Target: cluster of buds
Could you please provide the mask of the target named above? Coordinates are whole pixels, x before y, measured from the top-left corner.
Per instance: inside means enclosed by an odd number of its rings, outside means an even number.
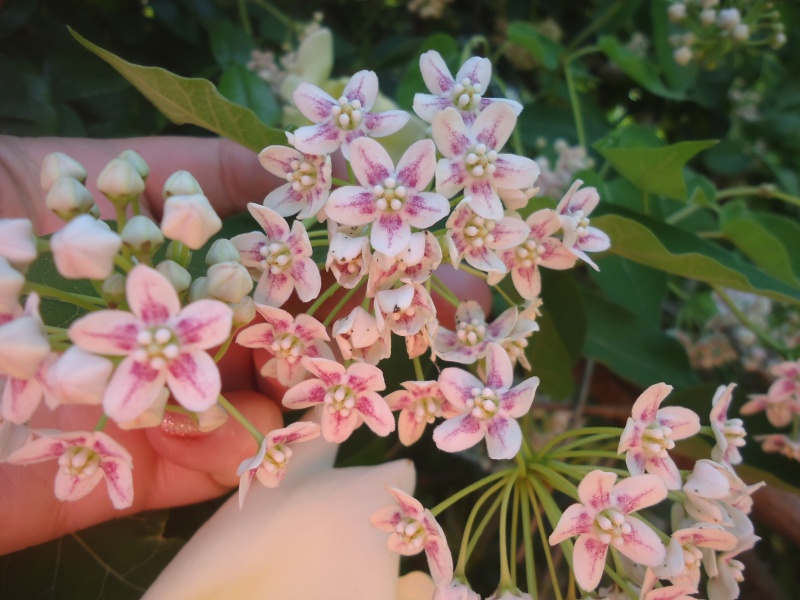
[[[552,150],[554,154],[554,163],[551,157],[544,153],[535,159],[541,171],[537,184],[540,193],[545,196],[556,198],[561,197],[569,188],[575,179],[575,175],[582,170],[591,169],[594,165],[594,160],[588,156],[585,148],[581,146],[570,146],[564,139],[557,139],[552,145]],[[536,145],[545,149],[547,141],[543,139]]]
[[[674,49],[673,58],[680,66],[695,61],[712,70],[725,55],[739,48],[760,46],[766,43],[773,49],[780,49],[787,41],[781,15],[771,0],[748,1],[736,0],[725,2],[721,5],[720,0],[674,0],[667,9],[669,20],[685,30],[671,35],[669,40]]]

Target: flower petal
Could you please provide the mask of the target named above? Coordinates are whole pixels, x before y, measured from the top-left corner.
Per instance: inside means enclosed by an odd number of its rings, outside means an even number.
[[[536,390],[540,382],[539,378],[534,376],[527,379],[518,385],[502,393],[500,397],[500,406],[504,410],[511,416],[518,419],[528,413],[532,404]]]
[[[157,398],[166,381],[166,373],[152,368],[148,363],[138,362],[127,356],[117,367],[106,389],[103,399],[103,407],[106,414],[112,419],[119,422],[131,421],[149,408]]]
[[[610,472],[606,472],[598,469],[590,472],[585,475],[578,487],[578,492],[581,503],[586,506],[591,508],[596,512],[609,507],[611,502],[611,491],[617,478],[616,474]]]
[[[75,321],[69,328],[69,336],[73,343],[83,349],[91,352],[116,356],[127,355],[138,347],[136,338],[141,326],[139,320],[132,314],[124,311],[112,310],[103,310],[88,314]]]
[[[472,390],[475,389],[481,390],[485,387],[482,381],[470,373],[462,369],[450,367],[442,370],[438,380],[440,390],[443,396],[451,403],[459,409],[466,410],[466,402],[473,398]]]
[[[492,177],[495,188],[516,189],[523,189],[532,186],[538,177],[540,172],[540,168],[536,162],[528,158],[510,154],[500,154],[494,162],[495,170]]]
[[[548,540],[550,545],[554,545],[559,543],[576,535],[588,533],[592,530],[593,521],[593,517],[582,504],[576,503],[568,507],[563,513]]]
[[[667,384],[661,383],[657,383],[646,389],[637,399],[632,408],[632,416],[638,423],[649,424],[654,422],[661,402],[669,395],[673,388]]]
[[[662,480],[658,476],[645,474],[625,478],[615,485],[611,491],[611,503],[621,512],[626,514],[660,503],[667,495],[667,490]]]
[[[631,527],[631,533],[621,535],[624,543],[618,547],[620,552],[635,562],[648,566],[656,566],[661,564],[666,556],[666,549],[656,532],[640,520],[631,516],[626,516],[625,520]]]
[[[424,53],[420,56],[420,71],[426,86],[431,93],[439,95],[449,92],[454,87],[455,82],[451,73],[440,53],[434,50],[431,50]]]
[[[152,268],[142,265],[137,265],[128,275],[126,286],[126,297],[132,313],[147,325],[156,325],[164,323],[180,311],[180,301],[174,287],[164,275]]]
[[[130,507],[133,502],[134,494],[132,473],[130,466],[125,460],[117,458],[106,458],[101,463],[101,468],[106,480],[106,485],[109,496],[114,507],[119,510]]]
[[[371,190],[356,186],[344,186],[331,192],[325,210],[328,217],[340,224],[358,226],[372,222],[378,214],[374,195]]]
[[[506,390],[510,388],[513,382],[513,366],[507,353],[499,344],[493,343],[489,343],[487,347],[486,358],[486,386],[494,390]]]
[[[299,383],[287,390],[283,397],[282,402],[284,406],[291,409],[306,408],[324,402],[324,398],[326,391],[326,387],[320,379],[309,379]]]
[[[394,165],[390,156],[380,143],[367,137],[362,137],[353,141],[350,146],[350,163],[357,180],[364,187],[370,187],[383,184],[385,180],[394,172]],[[346,224],[344,221],[339,221]]]
[[[364,115],[364,127],[370,136],[379,138],[384,137],[396,132],[406,125],[410,118],[409,113],[401,110],[392,110],[379,113],[368,113]]]
[[[55,480],[55,494],[56,498],[62,501],[76,501],[81,499],[87,495],[93,490],[103,477],[103,471],[98,469],[88,477],[84,478],[78,477],[71,474],[63,467],[58,470]]]
[[[342,95],[352,102],[354,100],[358,100],[361,104],[363,110],[370,111],[378,95],[378,79],[375,71],[362,70],[352,75],[350,79],[343,90]]]
[[[454,107],[448,107],[434,118],[432,125],[432,136],[436,146],[443,155],[450,159],[456,159],[465,153],[473,142],[459,113]],[[438,190],[438,168],[437,170],[437,192]]]
[[[182,350],[187,352],[197,349],[207,349],[222,344],[227,339],[231,332],[233,317],[233,310],[226,304],[216,300],[203,299],[189,304],[178,314],[174,321],[173,329],[179,340]]]
[[[485,424],[468,412],[442,422],[433,432],[433,439],[439,449],[448,452],[457,452],[472,447],[481,441],[485,434]]]
[[[315,123],[319,123],[328,119],[331,115],[331,110],[337,103],[335,99],[318,87],[308,82],[301,82],[291,95],[295,105],[304,116]]]
[[[517,119],[513,109],[505,103],[493,103],[480,113],[471,127],[471,133],[478,142],[484,144],[490,149],[498,150],[503,147],[513,131]],[[526,187],[526,183],[519,186],[513,185],[508,187]]]
[[[200,350],[181,354],[174,360],[169,363],[167,370],[167,385],[175,398],[182,406],[197,413],[206,410],[215,404],[221,391],[221,381],[219,371],[213,359],[208,353]]]
[[[356,401],[355,408],[363,419],[367,426],[379,436],[385,436],[395,430],[395,422],[391,411],[382,397],[376,393],[372,392],[367,392],[358,396]]]
[[[575,544],[573,556],[573,565],[576,581],[585,591],[592,591],[597,587],[602,577],[608,546],[589,533],[585,533],[580,535]]]
[[[522,443],[522,434],[520,426],[515,419],[497,414],[486,423],[486,440],[488,453],[489,457],[496,460],[511,459],[516,455],[520,448]]]

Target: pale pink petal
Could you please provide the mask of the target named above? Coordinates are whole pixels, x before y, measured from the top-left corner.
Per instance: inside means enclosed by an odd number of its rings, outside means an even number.
[[[490,246],[495,249],[507,249],[517,246],[526,240],[530,234],[530,230],[527,224],[521,219],[513,215],[515,214],[510,212],[508,216],[504,216],[496,223],[495,228],[491,231],[495,241]]]
[[[358,393],[366,391],[381,391],[386,389],[382,370],[372,365],[361,363],[357,363],[350,365],[347,369],[347,385]]]
[[[179,340],[182,351],[191,351],[197,349],[207,349],[222,344],[227,339],[231,332],[233,313],[232,309],[224,303],[216,300],[203,299],[192,303],[183,308],[174,320],[172,328]]]
[[[470,145],[474,143],[468,133],[462,118],[456,108],[448,107],[436,116],[432,124],[432,136],[437,148],[447,158],[459,160],[458,157],[466,152]],[[437,169],[437,192],[439,184],[439,174]]]
[[[439,449],[448,452],[457,452],[472,447],[481,441],[485,434],[485,424],[468,412],[442,422],[433,432],[433,439]]]
[[[654,475],[645,474],[626,478],[615,485],[611,491],[611,503],[621,512],[626,514],[660,503],[667,495],[667,491],[662,480]]]
[[[99,354],[119,356],[127,355],[138,347],[136,338],[141,326],[139,320],[132,314],[124,311],[104,310],[85,315],[73,323],[68,332],[73,343],[85,350]]]
[[[735,534],[731,531],[727,531],[720,526],[708,524],[698,524],[691,527],[678,530],[673,533],[672,538],[682,545],[688,543],[700,547],[721,551],[731,550],[737,545],[738,540]]]
[[[384,400],[377,393],[371,392],[365,392],[358,396],[355,406],[355,410],[359,413],[368,427],[379,436],[385,436],[395,430],[395,422],[391,411]]]
[[[117,367],[111,378],[103,399],[103,407],[106,414],[112,419],[118,422],[124,422],[133,420],[150,407],[158,396],[166,381],[166,373],[162,370],[154,370],[147,362],[138,362],[127,356]]]
[[[396,177],[398,184],[419,191],[427,188],[434,176],[436,168],[436,147],[431,139],[416,141],[404,152],[397,166]]]
[[[287,427],[271,431],[265,438],[265,445],[270,447],[275,445],[302,442],[314,439],[320,435],[320,427],[316,423],[308,421],[298,421],[287,426]]]
[[[513,109],[505,103],[493,103],[480,113],[471,127],[471,133],[478,142],[486,145],[489,149],[500,150],[509,138],[515,126],[517,119]],[[513,185],[508,187],[525,187],[531,184],[524,184],[519,186]]]
[[[675,406],[668,406],[657,411],[656,420],[660,425],[669,427],[672,431],[670,438],[674,440],[680,440],[694,435],[700,431],[700,420],[698,415],[693,411],[687,408]]]
[[[554,545],[559,543],[576,535],[588,533],[592,530],[593,522],[593,518],[583,505],[575,503],[571,505],[564,511],[557,524],[554,530],[549,537],[549,544]]]
[[[410,117],[409,113],[401,110],[391,110],[379,113],[369,113],[365,114],[363,119],[364,127],[370,136],[379,138],[387,136],[400,130],[409,121]]]
[[[304,116],[315,123],[319,123],[328,119],[331,115],[331,110],[337,103],[335,99],[315,85],[305,82],[301,82],[293,92],[292,97],[295,105]]]
[[[378,95],[378,78],[374,71],[362,70],[352,75],[350,79],[343,90],[342,95],[350,101],[358,100],[365,111],[370,111]]]
[[[511,333],[517,321],[519,312],[516,307],[511,307],[502,313],[490,324],[486,327],[486,335],[495,340],[502,341]]]
[[[430,227],[440,220],[448,216],[450,209],[449,202],[441,195],[437,193],[427,192],[410,193],[402,211],[404,217],[410,225],[422,229]]]
[[[466,184],[467,178],[463,162],[456,160],[451,160],[443,158],[438,161],[435,174],[436,181],[435,192],[447,198],[451,198],[463,189]]]
[[[183,353],[169,363],[167,370],[167,384],[175,399],[183,406],[191,411],[198,412],[204,411],[215,404],[221,391],[221,381],[219,371],[216,364],[210,355],[202,351],[194,351],[189,353]]]
[[[303,152],[307,154],[320,155],[331,154],[341,146],[345,140],[345,133],[330,121],[324,121],[317,125],[312,125],[300,127],[291,133],[287,133],[287,137],[290,143]]]
[[[66,469],[60,468],[56,474],[55,483],[55,494],[56,498],[62,501],[76,501],[81,499],[87,495],[93,490],[103,477],[103,471],[99,468],[91,475],[85,478],[81,478],[70,474]]]
[[[436,115],[448,107],[452,106],[452,100],[448,97],[443,97],[420,93],[416,93],[413,100],[413,109],[419,118],[428,123],[433,121]]]
[[[255,478],[258,467],[242,471],[242,467],[246,463],[251,463],[250,459],[246,459],[239,468],[240,478],[238,493],[239,508],[242,508],[247,494],[254,478]]]
[[[494,272],[505,273],[507,269],[504,263],[497,255],[484,245],[479,248],[475,247],[465,248],[461,252],[468,264],[479,270],[487,272]]]
[[[132,312],[147,325],[157,325],[165,322],[171,317],[177,314],[180,309],[180,302],[174,287],[160,272],[144,265],[138,265],[129,273],[126,284],[126,296]]]
[[[455,82],[460,82],[466,77],[473,83],[479,83],[484,93],[487,89],[490,82],[492,69],[491,62],[488,58],[480,57],[470,57],[461,67],[455,77]]]
[[[429,570],[434,583],[438,584],[442,584],[451,580],[453,575],[453,564],[452,555],[443,538],[439,537],[428,537],[424,545],[424,549],[427,557]]]
[[[267,237],[262,232],[252,232],[235,236],[230,240],[240,253],[240,258],[243,265],[248,268],[260,267],[263,257],[260,252],[261,248],[268,243]]]
[[[14,464],[33,464],[58,458],[64,453],[65,449],[69,445],[60,437],[43,437],[30,442],[12,453],[8,459],[8,462]]]
[[[303,161],[307,158],[294,148],[278,145],[272,145],[263,149],[258,155],[259,161],[264,168],[269,172],[281,178],[285,178],[286,174],[294,171],[291,165],[293,161]]]
[[[295,257],[292,262],[291,271],[291,277],[299,299],[303,302],[309,302],[318,297],[321,289],[321,276],[318,268],[315,262],[309,257]]]
[[[682,483],[680,473],[675,463],[671,457],[659,457],[650,457],[645,459],[645,468],[646,472],[656,476],[663,481],[668,490],[680,490]]]
[[[381,252],[389,256],[396,256],[407,247],[411,236],[411,231],[408,219],[405,219],[403,214],[399,212],[382,212],[378,218],[373,224],[370,239],[372,246],[376,251]]]
[[[640,449],[629,449],[626,454],[625,461],[626,459],[626,465],[631,475],[640,475],[646,473],[647,459],[645,452]],[[622,452],[622,450],[618,450],[618,452]]]
[[[242,330],[236,337],[236,341],[239,345],[250,348],[269,348],[275,340],[275,329],[271,324],[265,323],[258,323],[258,324],[250,326]],[[285,331],[284,327],[281,331]]]
[[[256,303],[273,306],[281,306],[287,301],[294,287],[294,279],[285,273],[272,274],[269,270],[263,272],[254,292],[253,298]]]
[[[350,146],[350,163],[356,178],[361,185],[367,188],[382,184],[394,171],[394,166],[391,157],[381,144],[370,138],[362,137],[353,141]],[[338,220],[328,212],[330,216],[339,222],[346,223]]]
[[[590,472],[585,475],[578,487],[578,492],[581,503],[586,506],[591,508],[595,511],[601,511],[610,506],[611,500],[611,491],[617,478],[616,474],[610,472],[606,472],[598,469]]]
[[[581,211],[585,217],[592,212],[599,202],[599,195],[595,187],[589,187],[574,191],[569,200],[567,206],[568,211],[573,213],[577,211]]]
[[[371,516],[370,521],[371,525],[376,528],[387,533],[395,533],[395,527],[405,516],[403,511],[397,506],[392,505],[380,508]]]
[[[661,383],[657,383],[646,389],[637,399],[632,408],[632,416],[638,423],[649,424],[655,422],[657,412],[662,401],[669,395],[673,388],[667,384]]]
[[[574,546],[573,565],[576,580],[583,590],[592,591],[597,587],[602,577],[608,546],[589,533],[585,533],[580,535]]]
[[[542,259],[541,266],[551,269],[558,270],[563,270],[571,268],[575,265],[577,257],[564,246],[561,241],[554,238],[546,238],[540,242],[546,250],[540,255]]]
[[[455,83],[450,71],[440,54],[436,50],[431,50],[424,53],[420,56],[420,71],[426,86],[431,93],[439,95],[449,92],[454,87]]]
[[[295,190],[291,183],[287,183],[270,192],[264,199],[263,204],[284,217],[293,215],[297,213],[306,206],[309,201],[306,192]]]
[[[410,446],[420,439],[427,423],[425,420],[417,420],[414,414],[411,410],[402,410],[398,417],[397,428],[400,441],[404,446]],[[388,396],[386,400],[388,401]]]
[[[24,379],[8,378],[2,394],[2,418],[16,424],[26,423],[31,417],[41,401],[44,391],[42,384],[36,378]]]
[[[513,382],[513,366],[507,352],[499,345],[495,343],[489,343],[487,347],[486,360],[486,386],[495,390],[510,388]]]
[[[511,154],[499,154],[494,164],[496,169],[492,175],[492,177],[495,188],[516,189],[530,188],[539,176],[540,168],[536,162],[528,158]]]
[[[503,219],[503,205],[490,179],[486,178],[467,180],[465,188],[465,199],[473,211],[482,217],[496,221]]]
[[[486,423],[486,436],[487,448],[489,457],[496,460],[511,459],[516,455],[520,448],[522,443],[522,432],[520,427],[516,420],[512,418],[497,414]]]
[[[346,440],[352,433],[359,423],[359,412],[355,410],[351,411],[347,415],[343,415],[342,411],[338,411],[330,412],[323,409],[321,418],[322,436],[326,441],[334,443],[340,443]]]
[[[583,233],[579,233],[577,238],[576,245],[580,250],[587,252],[599,252],[607,250],[611,245],[609,236],[601,231],[592,227],[588,227]]]
[[[512,280],[515,288],[524,299],[531,300],[537,297],[541,291],[541,274],[534,264],[532,267],[519,267],[511,269]],[[513,250],[507,251],[513,253]],[[508,265],[508,261],[504,264]]]
[[[105,477],[107,490],[112,503],[115,508],[119,510],[132,506],[134,494],[132,473],[130,467],[124,460],[116,458],[106,458],[101,463],[100,467]]]
[[[284,406],[291,409],[306,408],[323,403],[327,387],[318,379],[309,379],[299,383],[287,390],[283,397],[282,402]]]
[[[337,361],[320,358],[316,359],[314,358],[304,357],[302,360],[303,366],[307,369],[315,376],[321,380],[326,387],[340,383],[345,376],[346,370],[344,366]]]
[[[459,409],[466,410],[466,402],[473,398],[472,389],[484,390],[484,383],[472,374],[462,369],[453,367],[442,370],[438,380],[440,390],[443,396],[450,402]]]
[[[530,227],[532,236],[539,241],[554,234],[561,228],[561,225],[558,213],[552,209],[540,209],[529,216],[526,220],[526,224]]]
[[[519,418],[528,413],[533,402],[534,396],[539,383],[539,377],[532,377],[525,380],[520,384],[501,394],[499,399],[501,408],[514,418]]]
[[[425,510],[422,504],[417,499],[398,488],[387,485],[386,490],[393,495],[403,514],[416,520],[420,521],[424,518]]]
[[[625,543],[617,547],[620,552],[635,562],[648,566],[656,566],[661,564],[666,556],[666,549],[659,537],[650,527],[635,517],[626,516],[625,520],[631,527],[631,533],[621,535]]]
[[[281,241],[286,240],[290,232],[288,222],[283,217],[273,210],[267,207],[254,203],[248,203],[248,209],[250,213],[263,229],[269,241]]]
[[[378,213],[375,201],[375,197],[371,190],[355,186],[345,186],[332,191],[325,208],[327,216],[338,223],[357,226],[372,222]]]

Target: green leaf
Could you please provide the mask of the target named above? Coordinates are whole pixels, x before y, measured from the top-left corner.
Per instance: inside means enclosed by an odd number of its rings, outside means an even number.
[[[210,31],[210,41],[213,54],[219,65],[224,68],[234,65],[244,66],[251,58],[251,53],[254,47],[252,39],[240,28],[228,21],[223,20],[215,24]]]
[[[167,517],[166,510],[119,518],[41,545],[36,546],[0,558],[0,598],[47,598],[51,600],[69,600],[75,598],[113,598],[117,600],[138,600],[180,548],[184,541],[177,538],[164,539],[163,532]]]
[[[522,47],[525,49],[548,70],[556,70],[559,66],[560,58],[564,51],[563,47],[557,42],[546,36],[540,32],[530,23],[518,21],[514,21],[509,24],[507,31],[507,36],[509,41]]]
[[[242,64],[235,64],[228,67],[223,71],[219,85],[219,92],[228,99],[253,111],[261,121],[270,125],[278,124],[281,114],[281,110],[269,86],[255,74]]]
[[[111,65],[154,104],[164,115],[176,124],[193,124],[233,140],[257,152],[271,144],[285,143],[285,132],[266,125],[249,109],[229,101],[220,94],[211,82],[203,79],[180,77],[161,68],[140,66],[128,62],[86,40],[70,28],[71,33],[79,43]]]
[[[600,271],[589,270],[590,276],[607,297],[637,316],[642,321],[658,324],[661,318],[663,302],[667,292],[667,276],[664,272],[642,265],[621,257],[612,255],[608,255],[597,261]]]
[[[0,96],[0,133],[22,136],[51,135],[56,134],[56,121],[57,117],[46,81],[40,76],[35,68],[23,61],[0,55],[0,79],[3,83],[3,92]]]
[[[651,5],[651,21],[653,29],[652,39],[659,66],[662,70],[670,89],[678,93],[684,93],[691,87],[700,71],[700,67],[695,61],[685,66],[677,64],[673,57],[674,47],[669,43],[670,23],[666,17],[669,4],[668,0],[654,0]]]
[[[697,381],[684,349],[680,342],[664,333],[657,324],[650,320],[642,320],[633,313],[592,291],[584,289],[582,293],[587,317],[587,329],[585,354],[604,364],[616,374],[644,388],[658,382],[665,381],[678,386],[694,385]]]
[[[779,301],[800,304],[800,292],[723,249],[690,233],[647,218],[633,215],[606,214],[592,219],[592,225],[607,233],[611,239],[610,252],[648,266],[670,273],[724,287],[759,294]]]
[[[716,144],[714,140],[682,142],[658,148],[638,147],[619,148],[610,146],[611,138],[605,138],[595,144],[594,148],[615,167],[617,171],[642,191],[681,201],[687,201],[687,189],[682,170],[687,161],[699,152]]]
[[[652,93],[661,97],[678,100],[685,98],[685,94],[679,91],[668,89],[663,82],[657,66],[649,60],[641,57],[625,47],[614,37],[609,35],[600,37],[598,44],[601,49],[609,59],[618,65],[631,79]]]

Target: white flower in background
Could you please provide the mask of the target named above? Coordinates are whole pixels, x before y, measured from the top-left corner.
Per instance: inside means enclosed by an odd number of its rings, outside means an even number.
[[[52,236],[51,246],[56,268],[61,275],[69,279],[88,279],[101,280],[111,276],[114,266],[114,260],[122,245],[122,240],[118,234],[112,231],[106,223],[86,214],[73,218],[67,225]]]

